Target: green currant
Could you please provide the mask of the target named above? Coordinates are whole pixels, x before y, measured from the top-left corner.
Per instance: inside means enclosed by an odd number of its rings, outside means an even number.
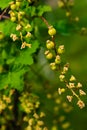
[[[55,28],[51,26],[52,27],[49,27],[48,33],[51,37],[52,36],[56,34],[56,29]]]
[[[56,69],[56,66],[51,66],[51,69],[54,70]]]
[[[13,4],[9,7],[13,10],[17,9],[16,8],[16,4]]]
[[[58,54],[55,59],[55,64],[60,64],[61,62],[60,56]]]
[[[24,11],[20,11],[19,14],[23,16],[24,14],[25,16],[25,12]]]
[[[16,6],[19,7],[20,7],[21,3],[22,2],[16,1]]]
[[[53,55],[50,51],[46,56],[47,59],[52,59],[53,57]]]
[[[64,3],[62,1],[58,1],[58,7],[60,8],[64,7]]]
[[[57,69],[56,68],[55,62],[54,62],[50,64],[51,69],[53,70]]]
[[[1,41],[4,37],[4,35],[1,31],[0,33],[0,39]]]
[[[16,17],[13,17],[12,15],[11,20],[13,22],[17,21],[16,20]]]
[[[15,14],[14,12],[10,12],[10,16],[12,17],[13,16],[14,18]]]
[[[59,46],[58,50],[57,50],[59,54],[65,53],[64,52],[64,45],[60,45],[62,46]]]
[[[66,16],[69,17],[71,15],[70,12],[66,12]]]
[[[49,40],[47,40],[46,45],[47,49],[53,49],[54,47],[54,42]]]
[[[58,64],[62,63],[61,62],[61,60],[55,59],[55,63]]]

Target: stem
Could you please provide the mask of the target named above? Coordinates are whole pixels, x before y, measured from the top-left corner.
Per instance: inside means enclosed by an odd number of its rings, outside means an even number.
[[[18,103],[19,93],[16,89],[15,91],[14,98],[14,109],[13,107],[14,120],[13,122],[14,130],[17,129],[15,130],[19,130],[20,127],[18,125],[18,117],[19,119],[18,113],[19,115],[18,110]]]
[[[55,40],[55,36],[52,36],[52,40],[54,43],[54,49],[56,56],[57,54],[56,45]]]
[[[50,26],[47,20],[42,16],[40,16],[40,17],[49,29]]]
[[[3,18],[8,19],[10,17],[8,16],[3,15],[7,12],[7,11],[9,7],[7,7],[2,13],[0,16],[0,20]]]
[[[48,28],[48,30],[50,26],[47,20],[42,16],[40,16],[40,17],[46,25]],[[56,56],[57,54],[56,45],[55,41],[55,37],[53,36],[51,37],[53,42],[54,42],[54,49]]]
[[[5,19],[9,19],[11,17],[3,15],[2,17],[0,14],[0,21],[3,17]]]

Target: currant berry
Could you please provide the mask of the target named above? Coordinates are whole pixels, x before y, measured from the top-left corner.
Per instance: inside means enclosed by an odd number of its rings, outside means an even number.
[[[11,11],[10,14],[11,17],[16,15],[15,14],[15,13]]]
[[[64,45],[60,45],[62,46],[59,46],[58,51],[59,55],[60,54],[64,53]]]
[[[58,1],[58,7],[60,8],[64,7],[64,3],[62,1]]]
[[[16,4],[13,4],[9,7],[13,10],[17,9],[16,8]]]
[[[75,17],[75,21],[78,22],[79,22],[79,17]]]
[[[19,7],[20,7],[21,3],[22,2],[16,1],[16,6]]]
[[[4,35],[1,31],[0,33],[0,39],[1,41],[4,37]]]
[[[48,32],[49,35],[52,36],[56,34],[56,29],[52,26],[50,26]]]
[[[46,56],[47,59],[52,59],[53,57],[53,55],[50,51]]]
[[[50,64],[51,69],[54,70],[56,69],[56,66],[54,62]]]
[[[20,11],[19,14],[23,16],[24,14],[25,16],[25,12],[24,11]]]
[[[54,47],[54,42],[49,40],[47,40],[46,45],[47,49],[53,49]]]
[[[60,56],[58,55],[57,54],[55,61],[56,64],[60,64],[61,62]]]
[[[72,14],[70,12],[66,12],[66,16],[68,17]]]
[[[16,21],[16,17],[11,17],[11,21],[14,22]]]

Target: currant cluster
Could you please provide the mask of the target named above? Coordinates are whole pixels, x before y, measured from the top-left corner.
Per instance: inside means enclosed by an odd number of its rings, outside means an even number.
[[[30,48],[31,48],[31,46],[30,41],[32,37],[31,30],[32,32],[32,27],[30,23],[29,22],[29,21],[25,15],[25,11],[22,11],[22,9],[24,5],[24,3],[22,1],[18,0],[14,1],[16,2],[12,1],[10,4],[10,8],[11,10],[9,12],[11,21],[16,23],[16,32],[17,30],[16,34],[11,34],[10,37],[11,37],[13,41],[19,40],[20,42],[20,39],[22,43],[21,48],[21,49],[26,47],[26,46]],[[26,1],[26,7],[30,2],[31,1]]]
[[[74,5],[74,1],[72,0],[58,0],[58,6],[59,8],[63,8],[66,9],[66,15],[68,18],[71,14],[70,7],[71,9]]]
[[[61,54],[65,53],[64,52],[64,45],[60,45],[56,50],[56,46],[54,40],[54,36],[56,33],[56,29],[52,26],[51,25],[48,29],[48,33],[51,37],[51,40],[47,40],[46,43],[46,48],[49,49],[45,51],[46,58],[52,61],[50,64],[50,66],[52,70],[56,70],[57,68],[57,64],[58,66],[61,62]]]
[[[66,63],[66,64],[62,66],[62,62],[61,58],[62,60],[61,56],[64,52],[65,51],[64,46],[65,45],[61,45],[57,47],[54,39],[55,38],[54,36],[56,33],[56,29],[52,26],[48,26],[48,33],[51,37],[51,40],[47,40],[46,42],[46,46],[47,50],[45,52],[46,58],[50,60],[50,66],[52,70],[56,70],[57,72],[57,69],[60,73],[59,76],[60,82],[63,82],[65,84],[66,88],[58,88],[58,92],[60,95],[66,91],[67,89],[67,88],[71,91],[72,95],[68,95],[66,96],[69,102],[71,102],[74,96],[78,99],[77,104],[82,110],[83,106],[84,108],[85,106],[84,102],[80,99],[80,96],[86,95],[86,93],[81,89],[82,85],[80,82],[77,82],[75,76],[74,76],[71,74],[69,78],[70,79],[67,79],[67,75],[69,68],[69,63]],[[77,92],[76,94],[76,91],[79,91],[79,93]]]
[[[73,22],[79,22],[79,17],[77,16],[73,18],[72,15],[72,14],[71,10],[74,5],[74,0],[58,0],[58,7],[63,9],[67,12],[65,12],[66,17],[68,17],[70,21],[71,20]]]
[[[3,94],[3,90],[1,94],[0,92],[0,130],[6,130],[7,128],[7,124],[11,119],[12,121],[14,117],[13,114],[13,106],[14,108],[13,100],[13,96],[15,91],[16,90],[12,89],[6,94]],[[5,89],[7,89],[6,87]]]
[[[37,110],[39,109],[40,103],[37,96],[34,96],[26,92],[27,93],[24,93],[21,95],[19,99],[21,103],[21,108],[24,113],[25,111],[25,116],[23,118],[23,122],[26,122],[27,124],[27,126],[23,129],[26,130],[48,130],[47,127],[46,128],[43,120],[44,116],[45,118],[45,113],[42,111],[38,113]]]
[[[12,110],[13,106],[12,105],[12,97],[14,93],[14,89],[10,90],[10,91],[8,95],[4,95],[0,94],[0,114],[4,112],[3,111],[7,110],[5,109]]]

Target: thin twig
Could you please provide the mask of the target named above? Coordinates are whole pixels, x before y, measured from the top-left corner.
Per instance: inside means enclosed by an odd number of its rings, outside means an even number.
[[[42,16],[40,16],[40,17],[47,26],[49,29],[50,26],[47,20]]]
[[[7,7],[2,13],[0,16],[0,20],[3,18],[8,19],[9,17],[4,15],[7,11],[9,7]]]

